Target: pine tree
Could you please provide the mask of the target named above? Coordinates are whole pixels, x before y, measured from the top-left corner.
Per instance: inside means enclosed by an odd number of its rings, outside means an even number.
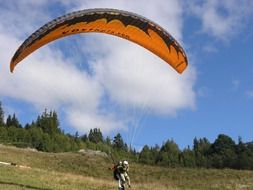
[[[43,131],[44,132],[50,135],[61,133],[61,131],[59,127],[59,121],[57,115],[58,114],[54,111],[53,113],[51,110],[49,114],[45,108],[45,110],[40,117],[39,115],[36,122],[37,127],[41,128]]]
[[[113,147],[117,149],[124,150],[122,151],[127,151],[128,149],[126,144],[124,143],[123,138],[122,138],[120,133],[118,133],[114,138],[113,143]]]
[[[94,143],[104,142],[103,141],[103,136],[100,130],[101,129],[95,128],[93,129],[91,129],[89,134],[88,137],[89,141],[93,142]]]
[[[6,126],[8,127],[12,127],[10,126],[18,128],[22,128],[22,126],[19,122],[15,114],[15,113],[11,116],[12,115],[8,115],[6,122]]]
[[[1,100],[0,102],[0,127],[3,127],[5,125],[4,120],[4,111],[3,110]]]
[[[6,126],[9,127],[13,124],[12,123],[11,115],[8,115],[6,122]]]
[[[180,151],[178,145],[172,140],[167,140],[165,144],[161,147],[159,158],[162,165],[165,165],[174,167],[178,165],[179,165],[179,159]]]
[[[218,168],[231,168],[235,167],[236,162],[237,158],[236,151],[236,147],[235,143],[232,139],[232,138],[226,135],[222,134],[220,134],[213,144],[210,147],[209,154],[209,158],[213,167]]]
[[[88,140],[87,134],[85,134],[80,137],[83,142],[87,142]]]
[[[147,164],[153,164],[155,160],[154,156],[152,152],[151,148],[150,148],[146,145],[145,145],[140,153],[139,158],[140,162]]]
[[[193,149],[195,156],[195,160],[197,168],[198,167],[208,167],[208,163],[207,154],[211,145],[209,141],[205,138],[203,138],[197,139],[195,136],[193,143]]]

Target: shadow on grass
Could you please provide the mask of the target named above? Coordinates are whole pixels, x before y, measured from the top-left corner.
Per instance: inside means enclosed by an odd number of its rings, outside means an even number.
[[[1,184],[8,185],[16,186],[20,187],[34,190],[51,190],[53,189],[45,188],[38,187],[22,184],[12,182],[8,182],[0,181],[0,186]]]

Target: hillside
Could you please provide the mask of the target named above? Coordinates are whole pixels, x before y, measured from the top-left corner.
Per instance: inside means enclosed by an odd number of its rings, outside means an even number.
[[[0,145],[0,161],[12,163],[28,167],[8,166],[0,164],[0,189],[7,190],[32,189],[35,190],[83,190],[110,190],[117,189],[117,183],[113,180],[111,172],[107,168],[112,166],[111,161],[108,157],[97,155],[86,154],[74,152],[62,153],[46,153],[28,149],[22,149]],[[156,167],[130,163],[130,173],[133,187],[131,189],[152,190],[157,189],[161,190],[174,189],[224,189],[253,189],[253,171],[242,171],[226,169],[225,170],[203,169],[168,168]]]

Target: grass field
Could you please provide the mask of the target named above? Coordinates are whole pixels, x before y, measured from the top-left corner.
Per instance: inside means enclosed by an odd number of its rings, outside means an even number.
[[[113,178],[111,172],[108,167],[112,166],[109,158],[92,155],[87,155],[79,153],[45,153],[34,151],[27,149],[21,149],[0,145],[0,161],[12,163],[29,167],[24,167],[0,165],[0,190],[74,190],[117,190],[117,183]],[[201,190],[210,189],[219,189],[224,190],[228,189],[243,190],[253,190],[253,171],[243,171],[224,169],[226,170],[202,169],[168,168],[155,167],[130,163],[130,175],[132,182],[132,190],[168,190],[197,189]]]

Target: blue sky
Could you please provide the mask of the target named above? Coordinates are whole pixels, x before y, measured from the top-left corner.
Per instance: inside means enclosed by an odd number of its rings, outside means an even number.
[[[123,135],[126,142],[139,149],[145,144],[152,145],[161,144],[168,139],[172,139],[182,148],[191,145],[194,137],[200,138],[207,137],[212,143],[219,134],[223,133],[230,136],[236,141],[240,135],[244,141],[253,141],[253,135],[253,88],[252,81],[253,67],[252,62],[253,54],[253,2],[249,0],[239,2],[235,0],[183,1],[163,0],[149,1],[141,0],[137,2],[133,0],[96,0],[90,1],[72,0],[42,0],[34,1],[30,0],[10,1],[0,0],[0,96],[6,115],[15,113],[23,124],[29,123],[46,109],[51,110],[56,110],[60,119],[62,129],[73,134],[78,131],[81,135],[89,131],[90,127],[99,127],[105,135],[113,136],[119,132]],[[18,66],[12,75],[9,71],[9,61],[18,47],[31,33],[47,22],[61,15],[77,10],[99,7],[121,9],[134,12],[152,20],[162,26],[180,42],[186,51],[189,61],[189,66],[182,76],[178,74],[161,60],[143,48],[125,40],[107,35],[97,34],[88,34],[78,35],[59,40],[40,49],[24,60]]]

